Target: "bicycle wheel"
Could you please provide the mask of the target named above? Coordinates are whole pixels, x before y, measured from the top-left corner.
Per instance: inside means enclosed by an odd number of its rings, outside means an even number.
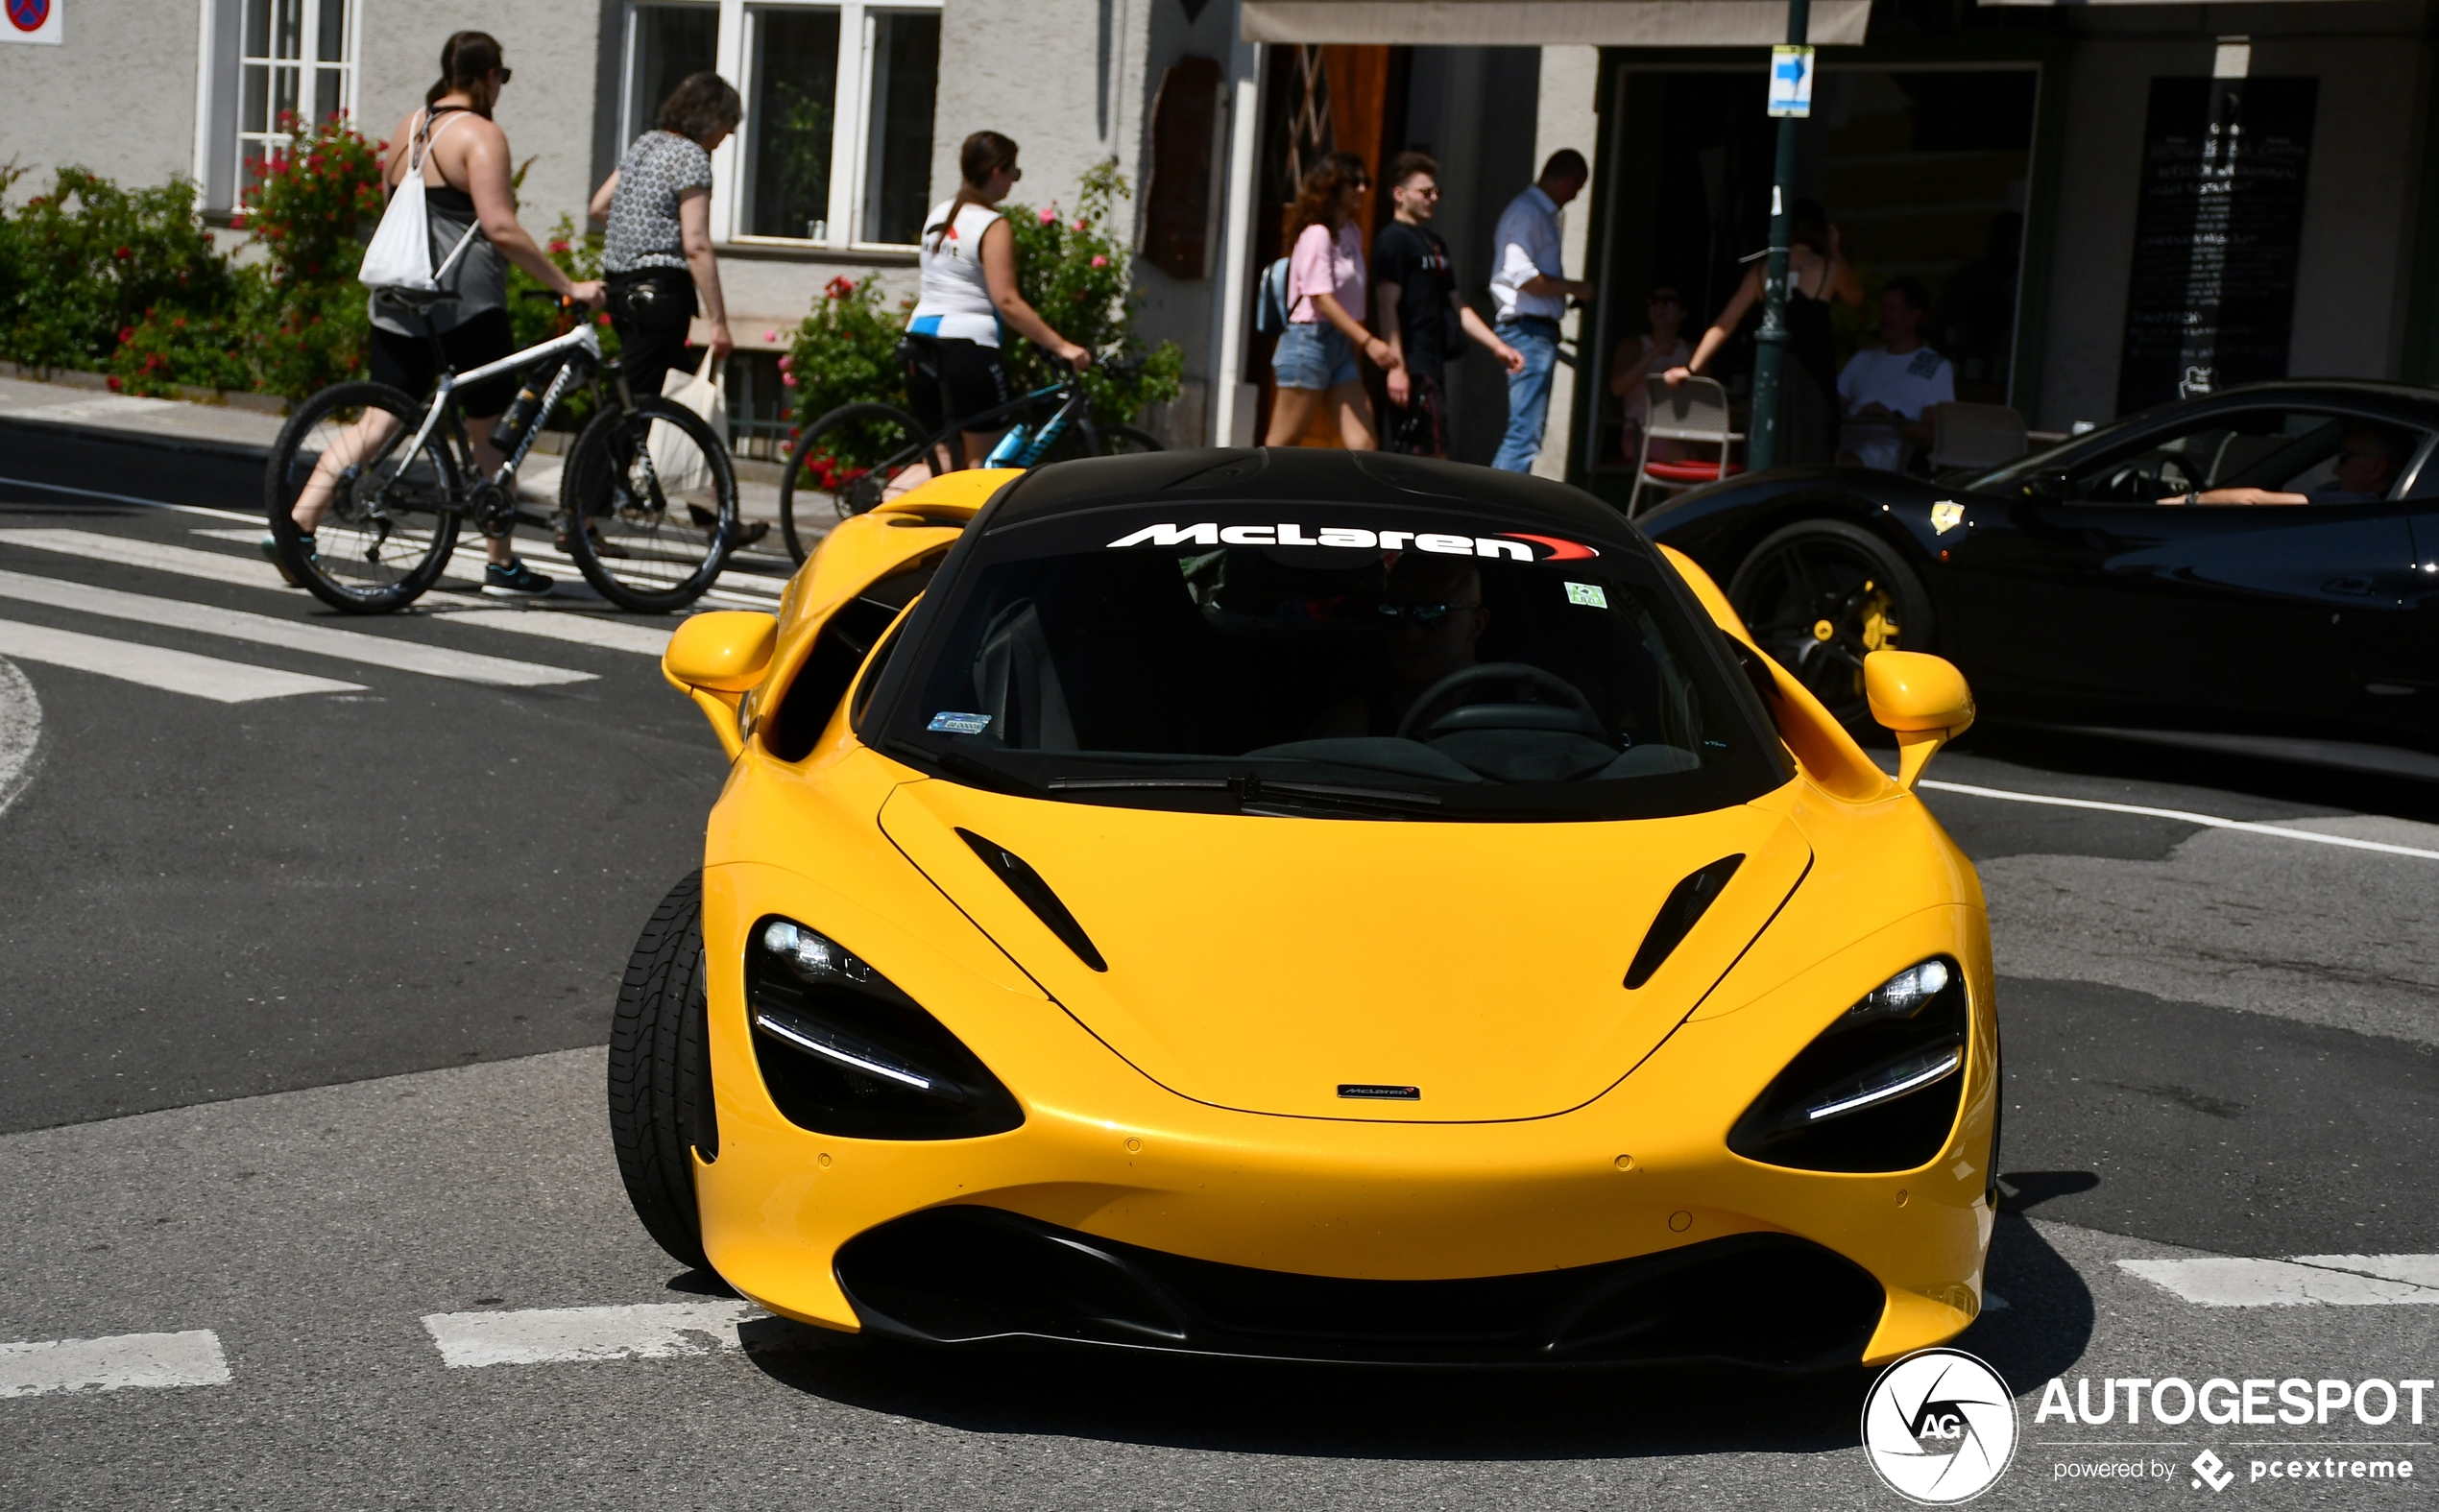
[[[1158,452],[1166,449],[1163,444],[1147,432],[1133,425],[1122,423],[1097,426],[1100,454],[1113,456]]]
[[[326,604],[348,613],[389,612],[413,601],[436,582],[450,560],[458,530],[459,477],[454,455],[436,434],[409,458],[402,451],[423,420],[424,405],[398,390],[373,381],[335,385],[309,397],[291,415],[275,443],[266,468],[266,515],[284,573]],[[326,500],[308,553],[293,513],[308,492]]]
[[[934,468],[923,456],[924,432],[916,420],[900,409],[881,403],[854,403],[831,411],[803,431],[793,446],[780,487],[780,512],[783,534],[790,556],[799,564],[831,526],[930,479]]]
[[[605,409],[581,431],[563,468],[561,501],[567,548],[584,577],[605,599],[638,612],[668,612],[696,600],[721,572],[738,528],[737,493],[730,453],[705,420],[682,406],[656,396],[640,399],[633,411]]]

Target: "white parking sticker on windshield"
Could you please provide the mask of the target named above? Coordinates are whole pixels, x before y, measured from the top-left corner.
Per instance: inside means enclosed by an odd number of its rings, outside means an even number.
[[[929,723],[928,730],[932,732],[943,732],[962,734],[978,734],[984,732],[994,716],[980,713],[943,711],[934,714]]]
[[[1598,585],[1568,582],[1564,585],[1569,603],[1605,610],[1608,607],[1604,588]]]

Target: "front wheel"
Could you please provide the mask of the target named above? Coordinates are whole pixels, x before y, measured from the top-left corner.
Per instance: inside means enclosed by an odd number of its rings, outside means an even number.
[[[801,564],[815,542],[833,525],[930,480],[935,469],[923,451],[924,430],[912,417],[891,405],[866,402],[844,405],[822,416],[801,433],[791,449],[780,489],[780,516],[785,542],[791,558]]]
[[[1761,541],[1735,571],[1727,594],[1758,644],[1808,688],[1847,730],[1860,732],[1872,725],[1864,685],[1863,660],[1872,651],[1884,649],[1929,650],[1933,641],[1931,602],[1918,576],[1889,544],[1868,531],[1841,520],[1813,519],[1786,526]]]
[[[692,1166],[695,1151],[713,1159],[719,1151],[708,1051],[708,1015],[701,922],[701,876],[695,872],[680,881],[657,908],[634,948],[617,998],[608,1063],[608,1115],[616,1160],[632,1207],[651,1236],[673,1259],[691,1267],[707,1269]]]
[[[425,406],[395,388],[374,382],[352,382],[326,388],[301,403],[280,430],[266,465],[266,516],[283,575],[344,613],[385,613],[408,605],[435,583],[450,561],[458,531],[459,474],[451,450],[437,433],[410,454],[406,449],[424,419]],[[295,518],[300,504],[319,513],[310,543]]]
[[[633,410],[605,409],[581,431],[563,470],[561,494],[566,548],[587,582],[608,601],[633,612],[662,614],[692,604],[718,578],[739,529],[737,492],[729,450],[701,416],[662,396],[640,398]]]

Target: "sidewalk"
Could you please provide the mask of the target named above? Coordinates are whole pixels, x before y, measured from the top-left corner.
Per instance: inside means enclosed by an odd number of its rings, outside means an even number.
[[[0,375],[0,426],[42,427],[110,442],[220,454],[256,462],[265,460],[284,422],[282,416],[230,404],[212,404],[116,395],[74,380],[46,382]],[[743,518],[777,521],[779,465],[737,458],[739,507]],[[561,465],[554,453],[573,439],[562,432],[544,432],[519,478],[519,495],[539,504],[556,501]]]

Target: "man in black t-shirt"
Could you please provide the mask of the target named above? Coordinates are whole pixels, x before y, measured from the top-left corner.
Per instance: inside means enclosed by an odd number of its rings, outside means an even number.
[[[1497,357],[1510,374],[1521,371],[1525,358],[1499,339],[1485,321],[1460,299],[1445,242],[1427,226],[1438,206],[1437,163],[1425,154],[1408,151],[1392,160],[1388,180],[1396,218],[1375,235],[1370,258],[1377,327],[1403,361],[1387,373],[1389,411],[1385,439],[1386,449],[1418,455],[1444,456],[1446,432],[1443,380],[1446,363],[1459,355],[1462,337],[1471,337]]]

